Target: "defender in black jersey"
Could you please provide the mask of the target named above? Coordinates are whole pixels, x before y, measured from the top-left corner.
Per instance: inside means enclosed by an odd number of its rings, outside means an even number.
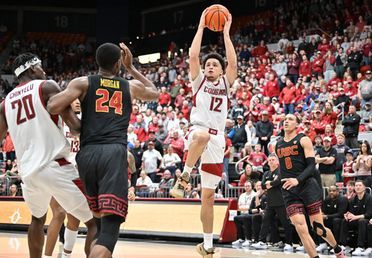
[[[76,158],[80,177],[83,183],[88,203],[96,218],[98,231],[97,236],[97,241],[93,248],[89,257],[111,257],[118,237],[120,225],[126,218],[128,203],[127,130],[130,118],[132,98],[137,98],[143,100],[156,100],[159,94],[154,84],[137,71],[132,62],[132,55],[126,44],[120,43],[120,47],[110,43],[106,43],[97,48],[96,59],[99,66],[99,71],[97,75],[81,77],[72,80],[64,91],[50,99],[48,103],[48,111],[54,114],[60,113],[72,103],[76,98],[80,99],[82,111],[80,143],[80,150]],[[122,63],[125,68],[136,80],[128,81],[118,76]],[[132,192],[128,195],[133,196]]]
[[[344,253],[337,243],[331,231],[323,225],[323,217],[320,209],[322,202],[322,190],[319,184],[315,178],[316,176],[315,159],[312,142],[308,137],[301,133],[298,135],[296,131],[300,123],[300,119],[292,114],[288,114],[284,121],[284,137],[276,143],[275,150],[280,162],[280,171],[283,184],[282,188],[282,192],[288,216],[289,216],[293,225],[294,225],[307,252],[310,257],[318,257],[314,242],[309,234],[305,217],[306,212],[316,233],[327,241],[334,249],[337,257],[345,257]]]

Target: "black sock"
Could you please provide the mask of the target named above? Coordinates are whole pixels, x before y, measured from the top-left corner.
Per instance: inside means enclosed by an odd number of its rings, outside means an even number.
[[[318,256],[314,256],[316,257],[312,257],[315,258],[321,258]]]
[[[339,253],[343,250],[341,248],[337,243],[335,247],[333,247],[335,254]]]

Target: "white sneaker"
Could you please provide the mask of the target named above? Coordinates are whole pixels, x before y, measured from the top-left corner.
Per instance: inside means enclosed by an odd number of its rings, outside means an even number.
[[[245,240],[242,244],[243,247],[249,247],[251,245],[251,241],[249,240]]]
[[[351,253],[353,257],[354,256],[361,256],[364,251],[365,251],[364,248],[358,247]]]
[[[372,248],[370,248],[372,247],[368,248],[363,252],[362,251],[362,256],[368,256],[372,254]]]
[[[244,244],[244,240],[240,239],[237,240],[233,242],[232,243],[233,246],[238,246],[242,244],[243,242]]]
[[[316,251],[319,253],[321,253],[328,248],[328,245],[325,243],[321,243],[317,248],[316,246]]]
[[[263,250],[268,248],[267,244],[262,242],[263,241],[260,241],[256,243],[251,245],[253,247],[256,249]]]
[[[285,244],[284,248],[283,249],[284,252],[293,252],[293,246],[289,244]]]
[[[300,246],[296,247],[296,252],[305,252],[305,250],[304,246]]]

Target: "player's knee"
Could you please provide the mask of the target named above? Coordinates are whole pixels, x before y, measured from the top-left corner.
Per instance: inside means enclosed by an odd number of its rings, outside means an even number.
[[[308,233],[308,231],[306,223],[298,222],[299,223],[295,223],[295,227],[297,232],[298,232],[299,235],[304,235]]]
[[[315,221],[313,221],[313,228],[317,235],[323,237],[327,237],[327,231],[323,224]]]
[[[55,220],[62,222],[65,220],[66,214],[63,208],[59,207],[57,208],[56,208],[52,210],[53,214],[53,215],[52,219]]]
[[[201,132],[203,131],[199,132],[198,132],[194,134],[193,139],[194,140],[200,144],[201,145],[206,145],[208,142],[210,138],[210,137],[209,133],[205,132]]]
[[[123,219],[122,217],[115,215],[109,215],[101,218],[101,228],[100,233],[97,240],[96,245],[101,245],[105,247],[112,253],[116,244],[118,237],[119,233],[119,229]]]

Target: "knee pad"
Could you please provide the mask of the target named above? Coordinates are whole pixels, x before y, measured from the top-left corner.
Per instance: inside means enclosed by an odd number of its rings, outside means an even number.
[[[323,224],[319,223],[315,221],[313,223],[313,228],[316,234],[320,236],[325,237],[327,236],[327,232],[326,229]],[[322,234],[319,234],[317,230],[318,230],[318,229],[322,231]]]
[[[118,238],[120,226],[123,220],[123,217],[115,215],[109,215],[101,218],[101,226],[100,233],[97,240],[96,244],[104,246],[105,246],[112,254]]]

